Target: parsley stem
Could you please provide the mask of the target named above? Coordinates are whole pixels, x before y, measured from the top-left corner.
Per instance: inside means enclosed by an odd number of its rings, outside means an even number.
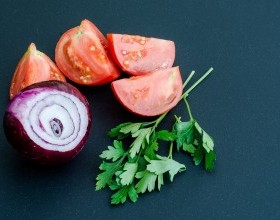
[[[153,130],[155,130],[155,129],[165,117],[166,116],[168,112],[166,112],[164,113],[157,118],[156,120],[149,122],[145,122],[143,123],[143,127],[147,127],[146,126],[154,124],[153,126]]]
[[[173,140],[170,145],[168,157],[170,159],[172,159],[173,149]]]
[[[190,108],[189,104],[185,96],[183,99],[186,105],[189,115],[190,119],[193,120],[193,118]]]
[[[167,114],[169,112],[167,112],[163,114],[157,119],[155,124],[154,127],[157,127]]]
[[[181,97],[182,100],[183,98],[188,96],[191,91],[199,84],[213,71],[213,67],[211,67],[205,74],[190,87]]]
[[[180,121],[181,117],[179,117],[176,115],[174,115],[175,118],[178,123]]]
[[[183,89],[184,89],[191,79],[195,73],[195,71],[192,71],[186,80],[183,85]]]

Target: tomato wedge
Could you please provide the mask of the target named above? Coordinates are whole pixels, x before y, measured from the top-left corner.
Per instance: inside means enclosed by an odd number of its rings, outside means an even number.
[[[141,76],[135,76],[118,80],[112,82],[112,89],[116,97],[125,108],[132,112],[142,116],[154,116],[159,115],[169,110],[175,106],[180,100],[182,93],[183,88],[181,75],[178,67],[175,67],[167,69],[158,71]]]
[[[66,81],[65,77],[59,70],[56,66],[54,62],[45,54],[37,50],[35,44],[32,42],[23,56],[20,60],[13,75],[13,76],[10,88],[10,99],[20,91],[24,88],[32,84],[43,81],[53,80]]]
[[[79,84],[88,85],[99,85],[107,83],[114,80],[119,77],[120,71],[114,62],[108,50],[107,40],[94,24],[88,20],[83,20],[80,25],[69,30],[64,33],[59,40],[56,46],[55,53],[55,60],[59,69],[64,73],[67,78]]]
[[[175,45],[173,41],[166,40],[154,38],[149,38],[141,36],[136,35],[118,34],[114,34],[110,33],[112,34],[107,34],[109,48],[115,60],[121,69],[125,72],[131,75],[143,75],[161,69],[166,69],[172,67],[175,57]]]

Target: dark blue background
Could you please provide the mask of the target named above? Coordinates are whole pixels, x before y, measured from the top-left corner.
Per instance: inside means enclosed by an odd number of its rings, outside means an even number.
[[[280,132],[280,101],[279,97],[280,75],[280,2],[275,0],[267,1],[237,1],[222,0],[204,1],[200,0],[176,1],[112,1],[107,0],[97,1],[26,1],[2,0],[0,4],[0,86],[1,92],[0,109],[2,117],[8,101],[9,84],[16,65],[30,43],[35,42],[38,49],[44,52],[53,58],[55,45],[62,33],[71,27],[79,25],[82,19],[86,18],[94,22],[104,34],[109,32],[135,34],[170,39],[176,42],[176,58],[175,65],[179,65],[184,79],[191,70],[196,70],[199,76],[213,65],[215,72],[197,89],[191,95],[189,99],[194,115],[205,129],[214,137],[217,154],[216,169],[210,174],[192,164],[189,157],[179,154],[175,155],[176,159],[187,164],[188,170],[181,175],[177,176],[172,184],[166,184],[160,193],[155,192],[141,196],[136,204],[129,203],[115,207],[109,205],[110,191],[106,190],[95,192],[94,186],[100,160],[97,155],[112,141],[105,135],[109,129],[120,122],[139,119],[126,111],[115,101],[108,85],[96,88],[79,87],[89,99],[94,116],[90,138],[85,148],[77,158],[67,165],[53,169],[44,169],[32,166],[21,159],[6,141],[2,127],[0,138],[0,219],[84,219],[254,219],[272,219],[280,218],[280,164],[279,160],[280,154],[279,138]],[[174,109],[163,124],[167,128],[171,125],[173,113],[186,116],[183,104]]]

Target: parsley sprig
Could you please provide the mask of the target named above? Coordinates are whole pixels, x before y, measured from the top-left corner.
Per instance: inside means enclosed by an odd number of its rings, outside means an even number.
[[[120,124],[113,128],[107,134],[114,139],[112,145],[102,152],[100,156],[103,160],[99,168],[101,172],[96,179],[96,190],[100,190],[106,187],[115,192],[111,197],[111,204],[118,204],[126,202],[128,198],[133,202],[136,202],[140,193],[150,192],[156,189],[160,191],[166,177],[172,182],[175,175],[186,170],[185,165],[173,159],[173,148],[176,143],[178,152],[180,150],[187,152],[192,158],[196,166],[204,161],[206,171],[213,171],[215,158],[213,139],[204,131],[193,117],[188,103],[187,98],[191,91],[209,75],[214,70],[211,68],[184,93],[181,98],[185,104],[189,114],[190,120],[185,122],[181,121],[181,117],[175,116],[175,122],[171,130],[158,130],[158,126],[166,116],[168,112],[161,115],[154,121],[146,122],[128,122]],[[167,156],[159,155],[158,151],[159,147],[159,140],[169,142],[169,152]],[[185,88],[195,73],[193,70],[182,87]]]
[[[190,121],[182,122],[180,117],[175,116],[176,120],[175,124],[173,126],[173,130],[174,134],[178,137],[176,138],[177,150],[183,149],[183,150],[191,155],[195,164],[195,165],[199,165],[204,159],[205,163],[205,169],[208,171],[212,171],[214,168],[214,162],[216,158],[214,150],[214,142],[211,136],[203,130],[196,120],[193,117],[191,112],[190,107],[185,97],[183,99],[187,107],[190,119]]]

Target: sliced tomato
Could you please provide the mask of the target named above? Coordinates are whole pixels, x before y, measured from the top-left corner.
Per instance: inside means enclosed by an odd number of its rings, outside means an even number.
[[[183,88],[181,75],[178,67],[174,67],[167,69],[158,71],[141,76],[135,76],[114,81],[111,85],[114,93],[116,97],[124,107],[130,111],[139,115],[146,116],[154,116],[159,115],[169,110],[175,106],[180,100],[182,93]]]
[[[35,44],[32,42],[23,56],[20,60],[17,66],[13,76],[10,88],[10,98],[11,98],[20,91],[24,88],[32,84],[43,81],[53,80],[66,81],[65,77],[59,70],[53,61],[45,54],[37,50]]]
[[[173,41],[166,40],[154,38],[149,38],[141,36],[136,35],[118,34],[107,34],[109,48],[115,60],[123,71],[131,75],[143,75],[161,69],[166,69],[172,67],[175,57],[175,45]]]
[[[61,37],[57,44],[55,51],[55,60],[58,67],[65,75],[69,79],[79,84],[88,85],[99,85],[107,83],[114,80],[119,77],[120,71],[114,62],[108,50],[107,40],[104,36],[93,23],[87,20],[83,20],[80,25],[65,32]]]

